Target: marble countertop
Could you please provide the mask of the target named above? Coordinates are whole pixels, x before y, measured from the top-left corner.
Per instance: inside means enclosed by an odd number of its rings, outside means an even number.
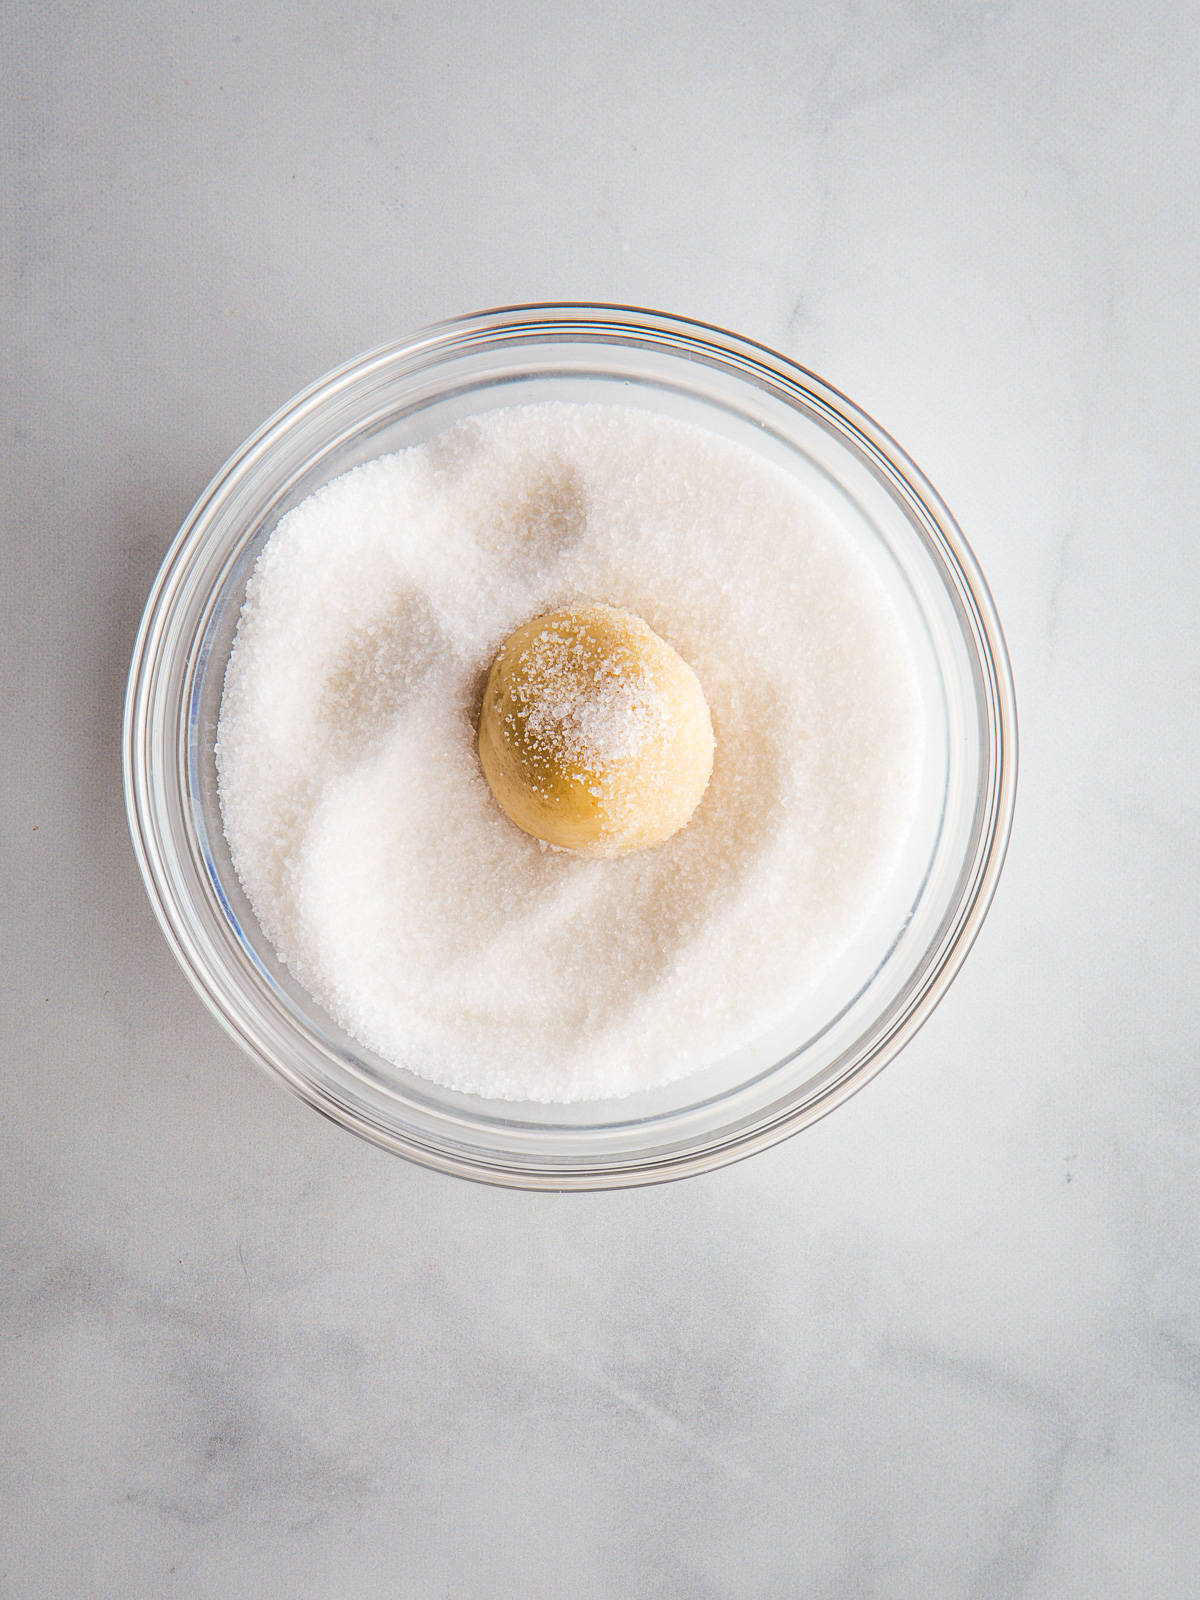
[[[9,196],[3,618],[3,1210],[0,1591],[5,1597],[346,1600],[1190,1600],[1200,1589],[1200,1360],[1196,958],[1200,239],[1197,28],[1188,3],[881,0],[579,7],[557,0],[443,7],[149,2],[141,8],[9,8],[3,154]],[[230,450],[292,392],[344,358],[444,316],[540,298],[654,305],[735,328],[811,366],[881,421],[942,489],[986,570],[1010,640],[1022,720],[1022,781],[1010,858],[990,919],[956,985],[919,1037],[879,1079],[821,1124],[739,1166],[673,1186],[605,1195],[529,1195],[481,1188],[419,1170],[328,1125],[246,1061],[195,998],[154,925],[126,835],[120,787],[119,714],[134,629],[154,572],[187,509]]]

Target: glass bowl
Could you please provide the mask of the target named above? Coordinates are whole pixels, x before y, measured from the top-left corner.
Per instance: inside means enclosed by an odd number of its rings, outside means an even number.
[[[1016,736],[1012,682],[1000,629],[983,579],[950,513],[917,468],[875,423],[827,384],[777,353],[720,329],[659,313],[612,306],[538,305],[492,311],[445,323],[345,365],[291,401],[238,451],[204,493],[168,552],[147,604],[133,654],[123,733],[125,795],[135,850],[158,919],[183,968],[212,1011],[249,1054],[340,1125],[437,1170],[513,1186],[558,1190],[660,1182],[712,1168],[776,1143],[839,1105],[897,1053],[943,996],[979,929],[1000,873],[1015,798]],[[442,1089],[381,1059],[341,1032],[287,973],[263,938],[230,863],[218,806],[213,748],[224,673],[248,575],[278,519],[327,480],[370,458],[425,440],[471,412],[554,399],[619,403],[684,418],[750,447],[790,471],[834,510],[881,575],[901,616],[917,666],[928,734],[917,824],[885,900],[861,935],[796,1011],[736,1053],[668,1086],[611,1102],[553,1106],[491,1101]]]

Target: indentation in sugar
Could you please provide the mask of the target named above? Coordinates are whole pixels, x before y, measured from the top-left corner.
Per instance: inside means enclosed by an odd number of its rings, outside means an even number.
[[[422,692],[423,683],[445,648],[445,638],[425,595],[398,589],[386,596],[363,597],[366,620],[349,625],[344,639],[330,655],[315,710],[316,720],[325,728],[331,749],[344,760],[353,760],[367,752],[394,723],[408,699]]]

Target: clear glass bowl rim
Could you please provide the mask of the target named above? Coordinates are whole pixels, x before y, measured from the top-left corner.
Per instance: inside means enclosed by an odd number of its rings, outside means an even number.
[[[127,815],[135,853],[155,915],[183,970],[214,1016],[245,1051],[335,1123],[428,1167],[492,1184],[545,1190],[596,1189],[668,1181],[719,1167],[773,1145],[834,1110],[894,1058],[931,1015],[965,960],[988,911],[1001,873],[1012,824],[1017,782],[1017,718],[1011,669],[999,619],[984,577],[953,515],[920,469],[874,419],[819,376],[766,346],[705,322],[642,308],[600,303],[553,302],[501,307],[439,322],[407,338],[377,347],[337,367],[298,393],[247,439],[211,480],[168,549],[147,599],[132,654],[122,731],[123,775]],[[149,698],[155,654],[162,641],[163,612],[221,501],[270,451],[274,442],[342,390],[378,369],[402,361],[427,363],[499,339],[579,340],[601,344],[621,337],[720,365],[823,417],[917,516],[913,522],[966,617],[984,724],[978,801],[981,820],[954,910],[943,919],[943,936],[910,979],[903,999],[857,1059],[818,1099],[664,1159],[584,1162],[578,1168],[546,1167],[457,1154],[407,1137],[326,1096],[301,1074],[265,1052],[237,1026],[210,985],[206,959],[189,930],[189,916],[158,842],[151,779]]]

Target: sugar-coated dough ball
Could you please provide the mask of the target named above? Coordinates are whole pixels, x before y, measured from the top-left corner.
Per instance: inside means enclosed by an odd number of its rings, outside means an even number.
[[[492,663],[484,694],[478,729],[479,756],[488,782],[503,811],[523,830],[554,845],[593,855],[614,856],[663,842],[690,820],[712,771],[714,740],[709,710],[697,676],[675,651],[634,614],[596,604],[562,609],[527,622],[511,634]]]

